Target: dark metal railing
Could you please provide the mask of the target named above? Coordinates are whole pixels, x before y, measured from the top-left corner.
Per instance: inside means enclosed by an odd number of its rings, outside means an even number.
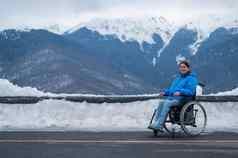
[[[163,99],[166,97],[162,97],[158,95],[141,95],[137,96],[131,95],[133,96],[59,96],[53,97],[55,96],[40,96],[42,97],[34,96],[1,96],[0,99],[0,103],[11,104],[32,104],[36,103],[40,101],[52,99],[50,100],[62,100],[74,102],[79,102],[98,103],[128,103],[138,101],[142,101],[154,99]],[[238,102],[238,96],[197,96],[195,100],[197,101],[204,102]]]

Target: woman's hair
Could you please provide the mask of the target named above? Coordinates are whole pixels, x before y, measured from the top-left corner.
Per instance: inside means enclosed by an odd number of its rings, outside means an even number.
[[[190,67],[189,61],[185,60],[184,60],[179,62],[179,66],[182,64],[186,65],[189,69]]]

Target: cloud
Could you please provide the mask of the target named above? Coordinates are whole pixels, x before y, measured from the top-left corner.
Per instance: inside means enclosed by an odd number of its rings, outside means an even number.
[[[134,1],[125,0],[57,0],[0,0],[0,26],[30,25],[42,25],[59,23],[60,24],[70,25],[74,25],[82,21],[86,21],[93,18],[108,18],[134,16],[136,17],[145,15],[164,16],[174,20],[179,19],[186,18],[203,14],[210,14],[233,15],[238,16],[238,1],[232,0],[165,0],[132,0]]]

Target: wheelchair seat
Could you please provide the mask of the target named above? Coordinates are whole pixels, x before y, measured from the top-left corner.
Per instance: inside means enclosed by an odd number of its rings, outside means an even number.
[[[194,98],[193,96],[191,100],[191,98],[185,101],[178,106],[179,105],[173,106],[172,106],[169,112],[169,118],[172,123],[175,123],[180,124],[180,115],[181,111],[186,104],[191,101],[194,101],[196,96],[194,96]],[[193,116],[193,106],[190,106],[187,110],[185,116],[185,120],[189,121],[187,122],[192,122]]]

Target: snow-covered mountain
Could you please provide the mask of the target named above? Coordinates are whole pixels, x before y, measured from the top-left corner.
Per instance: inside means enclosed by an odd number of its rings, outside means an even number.
[[[221,91],[226,91],[238,86],[237,78],[238,74],[236,69],[238,58],[237,52],[238,30],[237,20],[231,19],[210,17],[193,19],[185,22],[179,25],[162,17],[156,17],[143,18],[105,19],[97,19],[76,26],[62,34],[61,26],[57,25],[38,30],[34,29],[7,30],[0,32],[0,77],[6,78],[22,86],[32,86],[42,90],[54,92],[73,92],[104,94],[129,94],[149,92],[155,92],[169,85],[171,77],[175,75],[177,68],[176,60],[186,58],[191,61],[194,70],[198,73],[201,80],[206,83],[207,93],[215,93]],[[223,80],[212,80],[214,76]],[[215,75],[210,77],[211,72]]]
[[[55,25],[51,25],[42,27],[41,28],[49,31],[53,33],[59,34],[60,35],[64,33],[71,28],[68,26],[57,24],[53,24]]]
[[[210,33],[214,32],[217,28],[222,27],[229,29],[233,28],[238,27],[238,18],[228,18],[216,16],[209,16],[205,17],[198,17],[191,20],[189,20],[183,24],[185,26],[181,26],[198,32],[198,36],[200,40],[201,40],[205,39],[209,37]]]
[[[208,38],[210,34],[218,28],[223,27],[229,29],[234,28],[238,28],[238,18],[234,17],[223,17],[212,15],[208,16],[203,16],[185,20],[181,23],[177,23],[168,19],[164,17],[149,17],[127,18],[122,18],[106,19],[100,18],[89,20],[91,21],[81,23],[75,26],[73,26],[62,24],[53,24],[38,26],[31,26],[21,25],[11,28],[6,29],[14,29],[20,31],[29,31],[33,29],[42,29],[47,30],[53,33],[60,34],[64,33],[69,34],[74,32],[84,27],[85,27],[93,31],[96,31],[103,35],[114,35],[122,41],[136,41],[141,44],[144,42],[147,42],[151,44],[155,42],[153,39],[153,35],[156,34],[160,35],[163,40],[165,44],[169,42],[174,35],[179,29],[184,28],[197,32],[197,40],[191,47],[192,52],[195,53],[201,42]],[[7,28],[1,28],[0,31],[5,29]]]
[[[229,30],[231,30],[231,33],[237,33],[233,31],[232,28],[238,28],[238,18],[231,17],[231,18],[215,16],[208,16],[206,17],[197,17],[193,19],[186,22],[183,26],[181,26],[194,31],[197,32],[197,39],[195,43],[194,43],[190,46],[192,55],[193,54],[197,54],[196,53],[201,43],[209,37],[212,32],[221,27],[223,27]]]
[[[164,17],[152,17],[130,18],[103,19],[94,19],[88,22],[84,23],[80,23],[79,25],[75,26],[67,31],[68,34],[72,33],[84,27],[85,27],[93,31],[96,31],[103,35],[114,35],[122,41],[131,41],[135,40],[141,44],[145,42],[152,44],[154,43],[153,36],[154,34],[158,34],[162,38],[164,43],[165,43],[164,47],[167,46],[174,35],[179,29],[184,28],[191,30],[197,33],[197,40],[190,47],[192,55],[197,52],[198,48],[203,41],[208,38],[210,34],[218,28],[223,27],[229,29],[234,28],[238,28],[238,18],[233,18],[235,17],[230,18],[222,17],[212,15],[208,16],[194,17],[196,18],[186,20],[182,23],[177,23],[169,20]],[[158,57],[160,54],[164,48],[162,48],[158,53]]]
[[[85,27],[94,31],[96,31],[103,35],[115,35],[122,41],[128,41],[135,40],[139,42],[140,44],[144,41],[148,42],[149,43],[154,43],[153,39],[152,37],[154,33],[159,34],[165,43],[166,43],[170,40],[173,35],[177,30],[177,28],[171,23],[166,19],[163,17],[150,17],[148,18],[129,18],[107,19],[95,19],[86,23],[82,23],[74,27],[67,32],[68,33],[72,33],[80,29],[81,28]]]
[[[20,25],[13,27],[0,27],[0,33],[5,31],[6,30],[15,30],[19,32],[28,32],[35,29],[41,29],[46,30],[53,33],[60,35],[61,35],[71,28],[71,26],[66,26],[62,24],[63,25],[59,24],[54,24],[52,25],[33,26],[21,25]]]

